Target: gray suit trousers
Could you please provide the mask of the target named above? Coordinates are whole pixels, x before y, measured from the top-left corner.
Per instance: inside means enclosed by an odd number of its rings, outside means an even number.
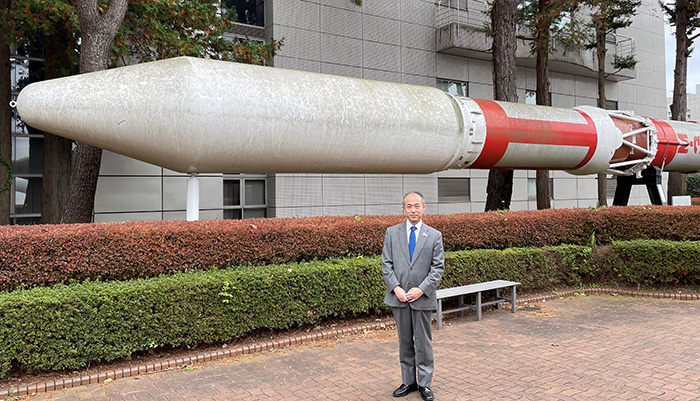
[[[422,387],[431,387],[434,366],[431,327],[432,312],[428,310],[415,310],[410,307],[393,307],[392,309],[397,328],[399,339],[399,356],[401,368],[402,382],[407,385],[416,383],[416,376],[418,385]]]

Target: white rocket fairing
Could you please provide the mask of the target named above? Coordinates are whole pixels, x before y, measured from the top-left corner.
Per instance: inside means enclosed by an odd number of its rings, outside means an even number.
[[[22,90],[16,104],[23,121],[36,128],[184,173],[287,172],[322,173],[427,173],[456,168],[558,169],[577,174],[612,172],[625,175],[634,174],[651,165],[670,171],[700,171],[700,125],[657,120],[587,106],[567,109],[473,99],[449,95],[435,88],[351,78],[210,60],[183,57],[35,83]]]

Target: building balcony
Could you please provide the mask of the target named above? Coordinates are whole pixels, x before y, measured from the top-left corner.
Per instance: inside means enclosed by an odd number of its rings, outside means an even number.
[[[487,13],[488,8],[484,1],[476,0],[440,0],[436,6],[437,40],[437,52],[479,59],[490,60],[492,56],[491,52],[492,40],[486,33],[485,27],[490,23],[490,18]],[[553,50],[549,57],[549,67],[551,72],[557,72],[597,78],[597,61],[596,50],[578,49],[564,51],[564,45],[553,40],[552,45]],[[622,81],[636,78],[636,71],[632,69],[624,69],[618,72],[613,66],[613,62],[616,56],[624,57],[636,54],[635,41],[631,38],[620,35],[610,34],[607,39],[606,72],[608,81]],[[519,39],[516,55],[516,65],[535,68],[536,59],[531,53],[530,43]]]

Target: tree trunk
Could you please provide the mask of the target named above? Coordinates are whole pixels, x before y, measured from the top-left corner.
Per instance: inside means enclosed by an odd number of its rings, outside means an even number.
[[[66,209],[68,202],[70,185],[72,152],[72,146],[73,142],[71,140],[48,133],[44,133],[44,156],[43,171],[42,194],[42,203],[41,224],[58,224],[63,222],[63,214]]]
[[[607,173],[597,173],[597,187],[598,199],[597,206],[599,207],[603,206],[607,206]]]
[[[688,7],[687,0],[677,0],[675,8],[676,18],[675,34],[676,40],[676,53],[674,73],[674,78],[673,101],[671,105],[671,120],[685,121],[687,113],[687,64],[689,53],[689,39],[687,35],[689,21],[690,17]],[[673,196],[680,196],[685,195],[686,179],[686,175],[682,173],[674,173],[669,173],[667,193],[670,202]]]
[[[549,70],[548,67],[548,59],[550,44],[550,37],[549,30],[551,23],[545,18],[543,18],[536,29],[536,79],[537,83],[536,98],[537,105],[551,106]],[[549,170],[538,170],[536,174],[536,189],[537,209],[547,209],[551,207],[549,186]],[[540,0],[540,9],[542,13],[547,9],[547,0]]]
[[[128,6],[128,0],[111,0],[106,11],[101,15],[98,9],[98,0],[77,0],[76,7],[82,34],[81,41],[80,72],[85,73],[103,70],[107,68],[109,62],[110,48],[118,30],[121,25]],[[76,151],[74,165],[71,176],[68,208],[64,216],[64,222],[70,223],[87,222],[92,221],[96,189],[101,160],[102,150],[86,144],[79,143]]]
[[[44,146],[42,179],[42,201],[41,224],[57,224],[63,222],[63,214],[67,207],[69,194],[72,158],[72,140],[44,132]],[[62,38],[72,37],[68,32],[64,31],[47,37],[45,49],[46,61],[45,60],[46,79],[58,78],[66,74],[60,72],[73,63],[69,53],[76,43],[66,43]],[[66,27],[57,27],[57,29],[66,29]]]
[[[494,0],[491,12],[491,19],[493,34],[493,70],[494,100],[517,102],[516,68],[515,59],[517,45],[516,36],[517,0]],[[513,170],[494,170],[489,170],[485,211],[509,209],[512,195],[513,179]]]
[[[4,40],[0,44],[0,73],[2,77],[0,80],[0,104],[4,105],[0,110],[0,157],[8,163],[12,163],[12,109],[7,106],[11,100],[10,65],[9,59],[10,55],[9,47]],[[0,224],[5,225],[10,224],[11,192],[11,186],[0,193]],[[0,189],[2,189],[8,181],[9,177],[9,170],[4,164],[0,164]],[[10,5],[10,0],[0,0],[0,8],[4,9],[8,9]],[[0,34],[4,37],[6,32],[0,30]]]
[[[598,62],[597,80],[598,88],[598,108],[606,109],[607,100],[606,96],[605,79],[605,62],[607,50],[606,45],[606,32],[600,29],[596,29],[596,50]],[[597,189],[598,199],[597,206],[607,206],[607,174],[603,173],[599,173],[597,176]]]

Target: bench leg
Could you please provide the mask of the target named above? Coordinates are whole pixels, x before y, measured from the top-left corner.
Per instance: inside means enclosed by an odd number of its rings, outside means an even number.
[[[459,298],[458,303],[458,307],[461,308],[464,306],[464,295],[460,295]],[[464,311],[462,310],[459,311],[459,316],[462,317],[464,316]]]
[[[496,291],[496,300],[499,300],[500,298],[500,289],[497,288],[495,291]],[[497,310],[500,309],[500,302],[497,302],[495,305],[495,309]]]
[[[516,305],[516,286],[512,286],[511,295],[511,309],[512,313],[515,313],[517,308]]]
[[[481,319],[481,315],[482,311],[480,310],[482,309],[481,302],[482,304],[481,296],[481,292],[477,292],[476,295],[476,309],[477,319],[475,320],[480,321]]]
[[[442,299],[438,299],[437,314],[436,321],[437,319],[437,330],[441,330],[442,328]]]

